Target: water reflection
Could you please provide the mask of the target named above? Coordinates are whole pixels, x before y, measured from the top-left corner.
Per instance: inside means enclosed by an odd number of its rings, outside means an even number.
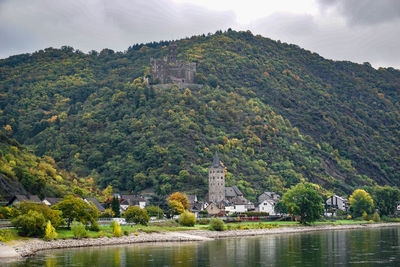
[[[400,236],[400,227],[392,228],[358,230],[346,231],[330,231],[298,234],[276,235],[247,238],[238,238],[224,239],[206,242],[143,244],[109,247],[57,250],[45,252],[21,262],[9,264],[9,266],[153,266],[210,266],[214,267],[241,266],[328,266],[378,266],[400,266]]]

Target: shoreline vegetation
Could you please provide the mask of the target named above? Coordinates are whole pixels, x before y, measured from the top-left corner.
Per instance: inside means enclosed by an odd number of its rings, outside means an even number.
[[[46,241],[36,238],[15,240],[5,243],[0,243],[0,258],[14,258],[31,256],[40,251],[52,249],[74,248],[85,247],[133,244],[135,243],[170,242],[207,241],[222,238],[246,237],[277,234],[285,234],[332,230],[344,230],[400,226],[400,223],[365,223],[359,222],[348,224],[316,224],[308,226],[304,226],[299,224],[285,225],[285,227],[270,227],[254,229],[239,229],[220,231],[209,231],[193,228],[186,230],[179,229],[178,231],[172,231],[167,229],[164,231],[137,231],[121,237],[109,237],[105,236],[96,238],[88,238],[74,239],[70,238],[64,239],[58,239],[51,241]]]

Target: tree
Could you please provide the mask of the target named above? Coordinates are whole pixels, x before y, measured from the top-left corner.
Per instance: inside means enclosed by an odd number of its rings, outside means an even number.
[[[275,205],[274,210],[275,212],[279,214],[287,214],[288,212],[288,207],[281,201],[280,201]]]
[[[112,223],[111,221],[112,233],[113,231],[113,236],[118,237],[122,236],[122,231],[120,225],[117,221],[113,221]]]
[[[46,220],[42,213],[32,210],[31,209],[28,213],[21,215],[20,215],[15,218],[11,220],[12,225],[15,226],[18,231],[22,234],[28,236],[43,236],[45,228]]]
[[[350,205],[350,210],[354,218],[362,216],[362,215],[365,211],[367,214],[371,214],[373,210],[374,204],[373,200],[369,193],[362,189],[358,189],[353,192],[349,199]]]
[[[148,225],[147,224],[150,218],[149,217],[146,211],[147,210],[142,209],[137,206],[131,206],[125,211],[124,216],[125,217],[127,222],[133,222],[136,224]]]
[[[50,221],[48,221],[46,227],[45,231],[45,235],[44,239],[48,241],[52,240],[56,238],[57,238],[58,235],[55,229],[52,225]]]
[[[25,201],[18,203],[11,209],[10,216],[15,218],[16,217],[27,214],[30,211],[35,211],[44,216],[46,222],[47,221],[51,221],[51,224],[56,228],[61,225],[65,223],[61,215],[62,213],[61,211],[52,209],[43,203],[38,203],[32,202]]]
[[[172,217],[172,216],[181,214],[184,210],[184,209],[183,205],[179,202],[174,200],[172,200],[168,202],[169,204],[169,216]]]
[[[303,224],[309,223],[318,220],[323,212],[322,198],[318,192],[317,192],[312,184],[308,183],[300,183],[295,186],[292,186],[282,197],[282,201],[288,208],[289,213],[296,216],[300,216],[300,222]]]
[[[394,214],[396,210],[397,206],[397,202],[400,201],[400,190],[397,188],[392,187],[388,186],[383,187],[379,186],[375,186],[372,190],[372,196],[376,207],[379,211],[381,215],[386,215],[386,216]]]
[[[119,216],[120,218],[120,203],[118,198],[114,197],[112,200],[111,204],[111,208],[114,214],[114,217],[118,218]]]
[[[176,201],[182,204],[182,205],[184,209],[188,209],[189,207],[189,202],[186,194],[185,193],[175,192],[176,193],[172,193],[168,198],[168,201]]]
[[[67,226],[70,227],[71,223],[75,220],[83,223],[84,224],[90,223],[95,224],[97,221],[99,214],[99,212],[93,203],[88,204],[82,199],[69,195],[69,196],[64,197],[64,199],[54,206],[54,209],[62,211],[62,215],[67,222]]]
[[[153,206],[148,206],[145,208],[147,212],[150,217],[157,217],[159,219],[163,218],[164,214],[164,211],[162,209],[157,206],[151,205]]]

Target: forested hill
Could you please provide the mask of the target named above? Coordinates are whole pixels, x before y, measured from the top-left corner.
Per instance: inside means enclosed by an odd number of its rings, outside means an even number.
[[[163,42],[132,46],[125,52],[117,52],[107,49],[86,54],[68,47],[57,49],[50,48],[31,54],[18,55],[0,61],[0,125],[7,128],[8,134],[35,151],[38,156],[50,155],[58,165],[82,177],[92,177],[102,189],[111,183],[116,190],[139,191],[150,188],[161,195],[177,190],[194,191],[203,197],[207,188],[207,168],[216,149],[227,168],[227,185],[237,184],[251,199],[262,190],[280,191],[304,179],[321,185],[329,191],[344,195],[360,185],[386,184],[400,185],[400,71],[392,68],[373,69],[368,63],[362,65],[349,62],[327,60],[298,46],[285,44],[246,32],[227,31],[205,36],[196,36],[178,41],[178,59],[197,63],[196,81],[205,85],[201,88],[180,89],[175,86],[165,89],[158,89],[147,85],[141,77],[149,73],[150,57],[158,58],[168,54],[168,42]]]
[[[28,151],[15,140],[7,137],[1,130],[0,133],[0,200],[7,201],[16,194],[36,194],[43,198],[46,196],[62,196],[68,194],[73,194],[83,196],[97,196],[101,193],[95,188],[93,179],[85,179],[79,178],[57,167],[53,159],[47,155],[42,158],[36,156]]]

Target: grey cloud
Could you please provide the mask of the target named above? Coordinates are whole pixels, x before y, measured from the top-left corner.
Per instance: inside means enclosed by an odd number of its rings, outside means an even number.
[[[181,38],[195,34],[214,32],[220,29],[225,29],[235,24],[236,19],[232,12],[221,12],[209,10],[189,4],[177,4],[170,0],[116,0],[112,1],[102,0],[58,1],[50,0],[2,0],[0,4],[0,58],[19,53],[30,52],[50,46],[57,47],[64,45],[69,45],[84,51],[95,49],[109,48],[119,50],[125,50],[130,44],[161,40],[168,40]]]
[[[318,53],[327,58],[338,60],[349,60],[355,62],[362,63],[368,61],[375,67],[386,66],[392,66],[400,69],[400,52],[398,48],[400,45],[400,29],[396,23],[387,23],[355,28],[334,22],[327,19],[323,22],[323,27],[320,20],[308,15],[284,14],[276,14],[257,21],[250,25],[250,29],[256,33],[286,42],[296,44],[304,48]]]
[[[334,8],[337,12],[345,17],[350,24],[355,25],[367,25],[383,23],[392,21],[400,18],[400,0],[318,0],[322,10],[329,8]]]

